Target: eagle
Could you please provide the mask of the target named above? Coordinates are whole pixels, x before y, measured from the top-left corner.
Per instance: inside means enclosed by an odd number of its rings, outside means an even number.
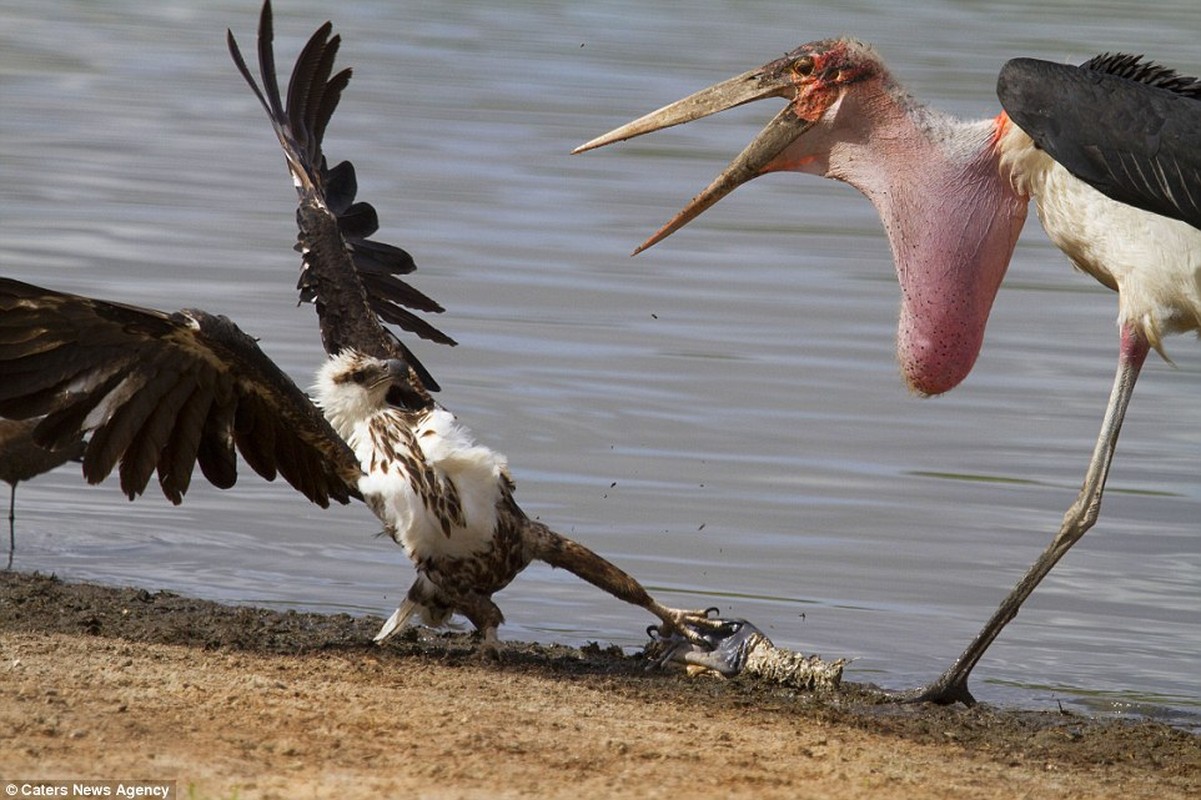
[[[253,471],[269,480],[280,476],[317,506],[363,500],[416,566],[417,579],[375,638],[382,642],[414,617],[435,625],[460,612],[481,633],[486,651],[497,654],[503,615],[491,597],[534,560],[545,561],[659,617],[661,630],[704,644],[703,631],[714,624],[708,612],[673,609],[658,603],[637,580],[592,551],[526,516],[514,499],[514,487],[505,456],[475,441],[470,431],[430,396],[438,387],[430,374],[386,324],[438,343],[454,342],[414,312],[440,312],[442,307],[400,279],[416,267],[404,250],[371,240],[379,221],[372,205],[355,201],[356,180],[348,161],[328,168],[322,149],[324,131],[350,78],[350,69],[332,72],[340,40],[328,21],[313,34],[297,58],[284,102],[275,76],[271,4],[264,2],[257,36],[261,89],[246,64],[231,31],[227,38],[233,61],[268,113],[299,195],[300,298],[315,305],[326,359],[317,372],[310,398],[261,350],[256,341],[226,317],[191,308],[170,313],[45,289],[0,277],[0,416],[16,419],[42,417],[31,434],[38,445],[55,451],[87,436],[82,475],[95,484],[117,469],[121,488],[131,500],[143,493],[153,474],[170,502],[181,503],[197,464],[206,480],[223,490],[236,484],[238,452]]]

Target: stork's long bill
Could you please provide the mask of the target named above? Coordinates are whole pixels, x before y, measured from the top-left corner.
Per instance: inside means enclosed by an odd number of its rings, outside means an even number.
[[[1001,166],[1002,136],[1008,121],[1003,117],[972,123],[960,122],[922,106],[901,88],[869,45],[846,38],[811,42],[776,60],[679,100],[578,147],[577,153],[697,119],[759,99],[781,97],[788,103],[715,180],[634,252],[639,253],[683,227],[743,183],[771,171],[801,171],[841,180],[856,186],[876,205],[889,237],[902,293],[897,352],[906,381],[917,393],[938,394],[953,388],[970,372],[981,347],[988,315],[1026,215],[1027,198],[1016,190]]]
[[[782,79],[778,73],[792,69],[790,59],[781,59],[762,68],[746,72],[663,107],[576,148],[573,152],[579,153],[605,145],[694,120],[756,100],[772,97],[790,97],[795,91],[790,80]],[[765,172],[780,153],[812,126],[813,121],[801,118],[790,104],[784,108],[711,184],[674,217],[633,252],[639,253],[665,238],[708,209],[740,185]]]

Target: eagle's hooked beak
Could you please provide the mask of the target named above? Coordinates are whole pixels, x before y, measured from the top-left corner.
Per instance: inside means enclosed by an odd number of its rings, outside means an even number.
[[[394,383],[401,381],[408,382],[409,378],[409,366],[402,359],[389,359],[384,362],[385,368],[385,374],[388,380]]]

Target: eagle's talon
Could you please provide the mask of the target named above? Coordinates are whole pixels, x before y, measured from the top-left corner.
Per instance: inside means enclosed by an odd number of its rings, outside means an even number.
[[[691,615],[677,622],[675,631],[667,632],[659,629],[647,651],[655,668],[662,668],[672,663],[730,677],[739,674],[745,667],[749,645],[762,634],[756,626],[743,619],[724,619],[710,616],[708,608],[702,615]]]
[[[725,621],[718,617],[719,611],[718,607],[709,607],[703,610],[686,610],[663,607],[655,604],[649,609],[662,620],[662,624],[657,627],[659,636],[669,636],[679,634],[696,646],[706,647],[705,634],[720,631]]]

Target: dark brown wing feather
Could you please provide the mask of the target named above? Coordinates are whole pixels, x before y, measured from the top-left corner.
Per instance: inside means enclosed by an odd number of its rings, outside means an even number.
[[[79,460],[83,454],[84,444],[79,438],[62,448],[50,449],[37,445],[33,440],[33,430],[42,421],[37,418],[22,420],[0,419],[0,480],[15,486],[18,482],[28,480],[51,470],[69,460]]]
[[[331,499],[344,503],[356,495],[361,470],[357,458],[301,390],[260,350],[254,340],[225,318],[193,310],[170,314],[48,290],[0,277],[0,416],[18,419],[46,415],[33,434],[37,444],[51,448],[92,431],[83,459],[84,476],[93,484],[104,479],[119,465],[121,488],[131,498],[141,494],[155,471],[164,494],[174,503],[181,502],[196,462],[209,481],[224,489],[236,481],[236,448],[256,472],[271,481],[278,473],[306,497],[325,508]]]
[[[297,249],[302,253],[302,268],[298,287],[302,301],[315,302],[326,350],[331,354],[349,348],[378,357],[401,358],[413,368],[423,390],[438,390],[438,384],[420,362],[382,323],[389,323],[433,341],[453,345],[454,340],[409,310],[441,313],[443,307],[397,277],[414,271],[415,263],[405,250],[368,239],[379,228],[376,210],[368,203],[354,201],[357,185],[353,166],[347,161],[328,169],[321,147],[325,129],[350,78],[350,68],[332,74],[340,39],[327,21],[313,34],[297,58],[288,87],[286,107],[279,88],[273,50],[272,14],[269,2],[263,3],[258,40],[259,67],[263,85],[261,90],[248,68],[231,31],[227,43],[236,66],[265,109],[283,149],[299,193]]]

